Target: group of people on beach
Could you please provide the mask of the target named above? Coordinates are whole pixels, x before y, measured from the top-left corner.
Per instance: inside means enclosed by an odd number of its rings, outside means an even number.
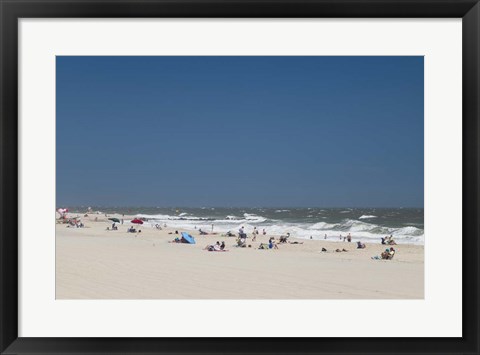
[[[377,260],[392,260],[396,252],[394,248],[393,247],[389,247],[391,248],[387,248],[384,252],[383,251],[379,257],[378,255],[373,257],[372,258],[372,259]]]
[[[84,225],[81,221],[81,220],[74,218],[67,220],[67,227],[83,228],[84,226]]]
[[[398,244],[394,241],[393,236],[394,235],[389,235],[391,236],[382,237],[381,240],[381,244],[388,245],[394,245]]]
[[[217,240],[216,244],[211,245],[207,245],[204,249],[204,250],[213,251],[227,251],[225,248],[225,243],[223,240],[221,243],[218,241]]]

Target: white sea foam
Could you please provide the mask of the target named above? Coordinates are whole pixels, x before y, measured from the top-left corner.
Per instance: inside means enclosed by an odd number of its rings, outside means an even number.
[[[333,241],[340,241],[340,235],[344,237],[351,233],[353,241],[366,241],[379,242],[381,237],[388,235],[393,235],[397,243],[403,243],[424,244],[424,233],[423,229],[410,225],[399,228],[388,227],[353,219],[344,219],[337,223],[318,222],[316,223],[290,223],[280,220],[269,220],[263,216],[250,213],[244,213],[243,217],[233,215],[229,215],[222,218],[214,219],[207,217],[188,216],[184,214],[176,216],[161,214],[154,215],[142,214],[135,215],[136,217],[148,219],[143,226],[154,228],[156,224],[168,224],[166,226],[181,229],[200,229],[210,230],[213,223],[214,227],[214,231],[220,233],[231,231],[235,233],[243,226],[248,234],[256,227],[259,230],[265,228],[268,235],[280,235],[289,232],[293,237],[309,239],[323,239],[326,233],[327,239]]]
[[[363,216],[359,217],[359,219],[366,219],[377,218],[377,216],[371,215],[361,215]]]

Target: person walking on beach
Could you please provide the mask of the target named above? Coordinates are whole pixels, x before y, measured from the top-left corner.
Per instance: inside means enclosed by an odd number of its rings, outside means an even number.
[[[213,234],[214,227],[214,224],[212,223],[211,228],[212,226],[211,230]]]
[[[256,236],[258,232],[257,231],[255,226],[254,229],[252,233],[253,237],[252,235],[252,242],[255,241],[256,241]]]

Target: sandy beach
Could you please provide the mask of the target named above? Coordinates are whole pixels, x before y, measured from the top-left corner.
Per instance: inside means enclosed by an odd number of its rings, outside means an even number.
[[[160,230],[144,225],[140,234],[127,233],[128,224],[118,224],[118,230],[105,230],[111,224],[104,215],[81,216],[84,228],[69,228],[64,224],[56,224],[56,299],[422,299],[424,295],[424,251],[422,245],[397,245],[394,260],[371,260],[372,256],[378,255],[385,249],[385,245],[368,243],[366,249],[356,249],[356,243],[296,239],[292,237],[288,240],[304,244],[280,244],[278,250],[258,250],[259,244],[268,242],[270,235],[257,237],[257,241],[246,240],[252,248],[236,248],[236,238],[217,235],[200,236],[198,231],[187,231],[196,238],[196,245],[167,243],[175,238],[175,230],[167,227]],[[225,241],[227,252],[208,252],[202,248],[217,241]],[[338,248],[349,250],[339,253],[334,250]],[[133,216],[124,216],[125,221]],[[123,216],[108,215],[119,218]]]

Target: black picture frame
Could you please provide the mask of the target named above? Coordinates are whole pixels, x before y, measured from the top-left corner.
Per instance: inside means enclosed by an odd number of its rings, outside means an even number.
[[[0,248],[0,354],[49,354],[88,353],[181,354],[217,353],[254,354],[258,353],[313,354],[421,354],[479,354],[479,234],[478,208],[479,204],[478,176],[480,97],[480,6],[477,0],[257,0],[103,0],[99,1],[85,0],[0,0],[1,36],[1,88],[0,103],[1,107],[0,128],[1,133]],[[272,17],[299,18],[305,17],[384,18],[462,18],[463,74],[463,227],[463,336],[459,338],[205,338],[18,338],[18,240],[18,194],[18,19],[23,18],[77,18],[127,18],[178,17],[247,18]]]

